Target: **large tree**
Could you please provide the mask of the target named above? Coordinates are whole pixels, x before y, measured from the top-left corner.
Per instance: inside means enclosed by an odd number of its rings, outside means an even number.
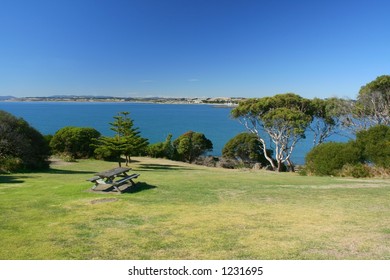
[[[127,166],[130,161],[130,156],[137,155],[141,153],[148,145],[148,139],[141,137],[139,129],[136,127],[134,127],[134,121],[128,116],[130,112],[121,112],[116,116],[114,116],[114,121],[110,123],[111,127],[110,129],[115,132],[115,136],[111,137],[104,136],[99,138],[97,148],[94,153],[100,154],[102,157],[115,158],[118,162],[119,166],[121,166],[121,155],[125,156]]]
[[[282,171],[285,163],[290,167],[290,170],[294,170],[294,166],[291,160],[291,156],[298,141],[305,137],[305,132],[307,128],[312,121],[313,117],[313,109],[310,100],[301,97],[293,93],[288,93],[284,94],[280,94],[270,97],[249,99],[242,102],[232,112],[232,116],[240,121],[246,127],[248,131],[256,135],[261,143],[264,155],[274,170]],[[267,154],[266,147],[272,144],[268,142],[268,138],[272,142],[274,150],[277,167],[272,158]]]

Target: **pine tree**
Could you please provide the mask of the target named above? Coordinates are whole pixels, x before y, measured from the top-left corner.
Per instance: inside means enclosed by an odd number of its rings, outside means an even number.
[[[95,152],[99,154],[103,157],[115,158],[118,162],[119,166],[121,166],[121,156],[125,156],[126,164],[127,166],[130,161],[130,157],[134,155],[139,155],[148,145],[148,139],[141,137],[139,129],[134,127],[134,123],[132,119],[128,116],[130,112],[121,112],[116,116],[114,116],[114,121],[110,123],[111,127],[110,129],[116,133],[113,137],[109,137],[105,136],[100,138],[98,142],[98,146]]]

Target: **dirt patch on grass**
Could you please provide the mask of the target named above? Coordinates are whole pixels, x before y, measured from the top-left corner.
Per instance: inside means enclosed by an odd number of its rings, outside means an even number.
[[[112,202],[118,201],[118,198],[104,198],[102,199],[96,199],[91,201],[90,203],[93,204],[107,203]]]
[[[56,157],[52,157],[49,159],[50,165],[51,166],[64,166],[73,164],[75,162],[68,162],[63,160],[63,159]]]

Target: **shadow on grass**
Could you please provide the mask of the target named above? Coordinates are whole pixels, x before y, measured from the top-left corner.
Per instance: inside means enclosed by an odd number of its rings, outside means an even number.
[[[91,174],[98,173],[95,171],[91,171],[73,170],[67,170],[51,168],[47,170],[43,173],[56,174]]]
[[[122,190],[122,194],[127,193],[137,193],[143,191],[145,191],[157,188],[157,186],[152,185],[148,184],[145,182],[138,182],[133,186],[129,187],[124,190]],[[111,186],[106,189],[96,190],[89,189],[88,191],[94,193],[111,193],[118,194],[118,192],[114,189],[115,188]]]
[[[136,169],[141,171],[160,170],[193,170],[193,168],[177,165],[172,165],[154,164],[141,164],[140,163],[139,168]]]
[[[24,183],[25,181],[24,179],[32,178],[34,176],[30,176],[20,175],[21,176],[13,175],[0,175],[0,183]]]
[[[143,191],[149,190],[157,188],[157,186],[152,185],[148,184],[145,182],[139,182],[134,186],[130,187],[123,191],[123,193],[137,193]]]

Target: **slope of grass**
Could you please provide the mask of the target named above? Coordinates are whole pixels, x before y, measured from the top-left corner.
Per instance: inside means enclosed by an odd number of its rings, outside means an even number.
[[[1,241],[0,259],[390,259],[390,182],[383,180],[363,180],[322,177],[304,177],[293,174],[260,171],[216,169],[163,160],[136,158],[131,167],[140,175],[137,187],[133,192],[121,194],[89,192],[92,183],[85,181],[96,172],[115,167],[114,163],[90,160],[64,165],[55,165],[49,172],[6,175],[0,176],[0,235]]]

